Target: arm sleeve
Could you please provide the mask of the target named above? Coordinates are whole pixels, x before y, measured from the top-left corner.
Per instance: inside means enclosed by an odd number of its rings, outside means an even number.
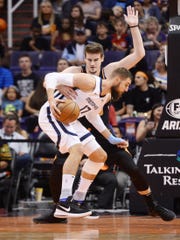
[[[86,115],[87,120],[101,133],[105,130],[107,129],[107,128],[103,122],[101,118],[98,114],[94,114],[94,113],[92,114],[90,113]]]
[[[64,85],[72,87],[74,87],[73,80],[73,74],[71,73],[60,73],[52,72],[54,73],[50,73],[46,74],[45,79],[45,85],[46,89],[50,88],[53,89],[57,89],[55,88],[59,85]]]

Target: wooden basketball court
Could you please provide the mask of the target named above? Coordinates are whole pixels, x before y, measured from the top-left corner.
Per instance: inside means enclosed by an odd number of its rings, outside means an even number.
[[[103,239],[111,240],[113,239],[124,240],[175,240],[180,239],[180,218],[176,218],[176,219],[170,222],[165,222],[158,218],[154,218],[147,216],[129,216],[129,214],[124,215],[122,214],[113,214],[111,215],[101,215],[99,219],[87,219],[83,218],[73,219],[69,219],[67,224],[37,224],[33,223],[32,218],[38,215],[28,216],[20,216],[4,217],[0,217],[0,239],[7,240],[21,240],[19,239],[28,240],[67,240],[65,239],[72,240],[85,240]]]

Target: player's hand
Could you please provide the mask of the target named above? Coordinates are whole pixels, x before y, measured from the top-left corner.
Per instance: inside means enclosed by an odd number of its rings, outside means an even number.
[[[117,147],[124,148],[125,149],[129,147],[129,142],[125,140],[116,146],[119,146]]]
[[[139,25],[138,24],[138,20],[139,22],[138,17],[138,11],[133,8],[135,7],[128,6],[126,10],[127,10],[127,14],[128,15],[124,14],[125,20],[130,27],[133,26]]]
[[[121,138],[117,137],[116,137],[111,134],[107,139],[111,144],[116,145],[122,147],[127,147],[128,143],[128,142]]]
[[[49,103],[51,111],[55,118],[59,118],[58,117],[61,113],[61,112],[58,107],[57,107],[59,103],[63,103],[64,101],[65,100],[56,99],[52,98],[54,99],[49,100]]]
[[[72,100],[76,98],[77,94],[74,90],[73,88],[66,86],[62,85],[58,87],[58,89],[66,98],[71,99],[72,99]]]

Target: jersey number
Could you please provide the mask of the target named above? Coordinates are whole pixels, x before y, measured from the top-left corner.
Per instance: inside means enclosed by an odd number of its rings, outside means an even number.
[[[80,112],[83,114],[91,110],[91,108],[87,105],[85,106],[84,107],[80,109]]]

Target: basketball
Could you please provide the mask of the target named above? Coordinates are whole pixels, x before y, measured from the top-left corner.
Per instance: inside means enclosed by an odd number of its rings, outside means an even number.
[[[64,103],[59,103],[57,106],[60,111],[61,111],[61,113],[57,120],[65,124],[68,124],[74,121],[78,118],[80,111],[78,104],[74,101],[70,99],[66,99]]]
[[[0,32],[2,32],[6,30],[7,28],[7,24],[5,20],[1,18],[0,19]]]

